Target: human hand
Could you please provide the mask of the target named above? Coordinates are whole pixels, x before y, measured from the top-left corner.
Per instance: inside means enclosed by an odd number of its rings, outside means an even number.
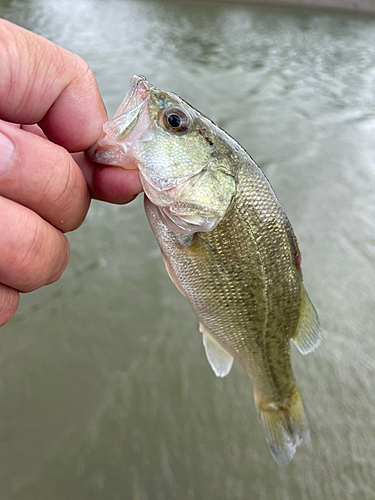
[[[76,153],[87,149],[99,138],[103,125],[108,119],[93,73],[81,58],[26,30],[0,19],[0,250],[0,326],[4,325],[14,314],[19,304],[19,292],[28,292],[56,281],[61,275],[67,264],[69,256],[69,244],[63,233],[77,228],[83,222],[89,207],[91,197],[114,203],[126,203],[132,200],[142,189],[135,165],[129,165],[130,171],[114,167],[102,167],[87,160],[82,153]]]

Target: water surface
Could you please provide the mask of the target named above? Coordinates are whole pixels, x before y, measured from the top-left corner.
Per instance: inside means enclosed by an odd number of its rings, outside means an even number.
[[[143,211],[142,198],[123,208],[94,201],[84,226],[68,236],[72,247],[70,264],[60,282],[23,297],[17,316],[0,333],[0,498],[15,500],[125,500],[258,500],[358,500],[375,498],[375,362],[375,194],[374,90],[375,86],[375,20],[345,15],[200,2],[97,0],[0,1],[0,14],[84,57],[93,68],[110,115],[124,98],[131,75],[141,73],[157,86],[175,91],[219,124],[245,147],[269,178],[294,227],[302,249],[305,283],[322,321],[324,343],[314,354],[304,357],[293,350],[293,367],[305,400],[312,429],[312,442],[299,448],[292,464],[280,469],[269,454],[254,407],[250,381],[238,363],[226,379],[216,379],[205,358],[197,323],[188,303],[170,283]]]

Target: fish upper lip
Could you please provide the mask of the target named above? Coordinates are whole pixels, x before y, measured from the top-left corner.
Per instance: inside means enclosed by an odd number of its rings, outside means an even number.
[[[143,75],[134,75],[131,80],[128,95],[126,100],[126,104],[129,104],[132,99],[137,93],[144,102],[149,96],[150,84],[147,80]]]
[[[134,75],[131,80],[128,92],[123,101],[112,118],[112,121],[127,113],[139,105],[147,100],[149,96],[149,91],[151,86],[144,76],[140,75]]]
[[[126,164],[126,154],[130,146],[127,142],[128,137],[137,123],[142,111],[149,101],[149,91],[151,86],[144,76],[140,75],[134,75],[131,80],[128,92],[120,106],[113,117],[103,125],[103,134],[95,144],[86,152],[86,156],[94,162],[122,166],[122,162]]]
[[[131,87],[133,91],[134,92],[138,92],[143,100],[146,100],[149,94],[150,86],[150,85],[146,78],[142,75],[134,75],[131,81]]]

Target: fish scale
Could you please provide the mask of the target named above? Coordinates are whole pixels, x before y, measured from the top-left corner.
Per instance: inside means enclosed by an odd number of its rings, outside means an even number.
[[[289,279],[285,280],[285,267],[291,264],[289,244],[285,231],[273,231],[271,239],[269,229],[259,224],[260,217],[250,217],[247,210],[246,219],[241,215],[248,205],[246,198],[253,193],[254,187],[248,185],[249,174],[245,165],[238,173],[239,182],[231,210],[213,232],[196,233],[193,245],[186,247],[179,244],[166,226],[161,233],[159,225],[151,224],[160,247],[167,256],[195,313],[211,334],[216,336],[224,347],[240,361],[252,379],[256,390],[268,399],[283,404],[294,384],[289,355],[289,340],[295,331],[299,315],[302,278],[298,270],[294,272],[294,283]],[[282,373],[269,379],[265,373],[259,378],[259,363],[254,360],[259,356],[270,368],[277,359],[277,366],[271,368],[271,373]],[[267,215],[273,211],[267,207],[270,202],[278,203],[270,197],[269,203],[265,203],[264,196],[254,210],[263,210]],[[273,262],[269,259],[277,247],[278,259]],[[284,336],[271,335],[271,331],[284,332]],[[280,250],[285,247],[285,258],[281,258]],[[263,265],[262,253],[270,264]],[[260,239],[257,243],[253,235],[259,233]],[[278,351],[277,356],[266,353]],[[280,241],[275,240],[275,232],[279,237]],[[266,292],[271,286],[273,292]],[[263,334],[268,329],[268,336]],[[259,278],[265,274],[266,279]]]
[[[301,353],[306,354],[319,346],[321,336],[318,318],[304,288],[298,244],[290,223],[268,181],[250,156],[226,133],[175,94],[155,88],[143,77],[134,76],[129,92],[115,116],[115,127],[111,121],[104,126],[103,137],[86,153],[91,160],[112,164],[115,157],[118,166],[125,166],[129,157],[137,164],[145,193],[145,210],[152,229],[159,245],[168,274],[178,289],[189,301],[199,321],[208,360],[216,375],[220,377],[229,374],[234,358],[239,361],[252,379],[255,403],[272,456],[281,465],[288,464],[295,454],[296,447],[310,439],[310,430],[301,396],[292,371],[290,356],[290,342],[291,338]]]

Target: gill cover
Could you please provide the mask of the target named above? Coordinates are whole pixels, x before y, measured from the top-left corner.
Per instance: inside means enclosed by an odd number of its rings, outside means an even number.
[[[85,153],[93,161],[127,168],[132,158],[138,168],[142,184],[146,195],[152,203],[158,207],[160,215],[169,228],[173,231],[189,235],[199,231],[212,231],[227,212],[235,193],[235,181],[227,159],[216,147],[220,140],[215,134],[215,125],[175,94],[163,91],[153,86],[143,76],[133,76],[128,94],[112,119],[103,125],[103,133],[99,141]]]
[[[164,220],[170,229],[188,235],[201,231],[212,231],[226,214],[229,208],[235,192],[235,182],[230,171],[224,167],[218,168],[209,164],[203,168],[201,172],[184,182],[184,187],[176,197],[174,202],[168,206],[160,208],[164,216]],[[176,190],[180,190],[177,186]]]
[[[152,125],[139,139],[135,145],[133,151],[139,167],[141,180],[146,194],[150,201],[157,206],[161,217],[170,230],[188,235],[201,231],[212,231],[227,212],[235,193],[235,181],[226,157],[218,152],[215,142],[219,140],[212,131],[212,124],[193,108],[175,94],[162,91],[150,85],[148,111]]]

